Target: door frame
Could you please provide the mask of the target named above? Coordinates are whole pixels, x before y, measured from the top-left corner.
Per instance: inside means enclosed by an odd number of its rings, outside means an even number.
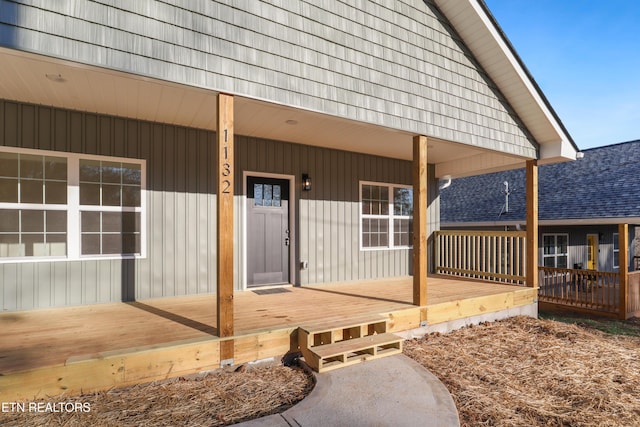
[[[589,262],[588,258],[591,247],[590,242],[590,238],[592,238],[594,243],[594,266],[595,266],[594,270],[597,271],[599,270],[599,233],[588,233],[586,237],[587,237],[587,264],[585,268],[589,270]]]
[[[289,284],[295,284],[296,278],[295,273],[296,257],[295,259],[296,235],[295,198],[296,181],[294,175],[249,171],[243,171],[242,193],[241,202],[242,222],[240,232],[240,238],[243,243],[240,263],[241,279],[241,290],[248,290],[247,279],[248,256],[247,249],[247,206],[246,208],[248,190],[247,189],[247,177],[271,178],[285,180],[289,181],[289,228],[290,232],[289,259]],[[256,287],[251,287],[251,289],[256,289]],[[264,285],[268,287],[272,285]]]

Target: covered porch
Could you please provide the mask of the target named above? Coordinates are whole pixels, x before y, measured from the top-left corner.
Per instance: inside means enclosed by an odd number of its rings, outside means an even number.
[[[0,314],[0,322],[3,332],[3,344],[0,353],[0,399],[6,401],[66,393],[96,390],[161,379],[219,368],[222,341],[232,342],[236,364],[280,356],[296,349],[298,326],[320,322],[358,317],[380,316],[387,319],[391,332],[411,331],[421,327],[424,332],[523,313],[535,307],[536,289],[474,280],[429,276],[426,306],[413,306],[413,282],[411,277],[383,279],[316,286],[284,287],[235,293],[235,334],[231,337],[219,339],[216,321],[216,306],[214,295],[188,296],[131,302]]]

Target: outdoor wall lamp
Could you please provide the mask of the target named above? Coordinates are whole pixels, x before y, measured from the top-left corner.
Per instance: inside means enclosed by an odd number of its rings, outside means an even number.
[[[308,174],[302,174],[302,190],[305,191],[310,191],[311,189],[312,183],[311,179]]]

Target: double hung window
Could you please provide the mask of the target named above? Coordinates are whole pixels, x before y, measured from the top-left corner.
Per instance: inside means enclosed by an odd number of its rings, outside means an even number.
[[[409,186],[368,182],[361,182],[360,189],[361,227],[360,239],[362,249],[384,249],[407,248],[412,247],[413,229],[412,219],[413,207],[413,189]]]
[[[145,190],[144,161],[77,154],[0,147],[0,262],[41,259],[83,259],[89,257],[127,257],[144,256],[144,194]]]
[[[67,208],[68,204],[67,189],[68,184],[67,173],[67,158],[56,156],[25,154],[0,151],[0,258],[12,257],[63,257],[67,255]]]
[[[568,234],[543,234],[543,265],[546,267],[567,268],[568,250]]]
[[[141,165],[134,163],[79,159],[79,195],[81,223],[81,255],[104,255],[141,254]]]

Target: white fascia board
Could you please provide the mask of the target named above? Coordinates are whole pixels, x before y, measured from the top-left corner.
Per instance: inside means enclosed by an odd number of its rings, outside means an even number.
[[[540,165],[545,164],[556,163],[565,161],[576,160],[578,152],[566,141],[557,141],[540,145],[539,162]]]
[[[435,0],[438,6],[454,26],[467,45],[506,97],[540,145],[539,159],[549,162],[576,159],[577,149],[541,95],[540,89],[534,83],[497,28],[478,0]],[[549,149],[544,147],[550,145]]]

